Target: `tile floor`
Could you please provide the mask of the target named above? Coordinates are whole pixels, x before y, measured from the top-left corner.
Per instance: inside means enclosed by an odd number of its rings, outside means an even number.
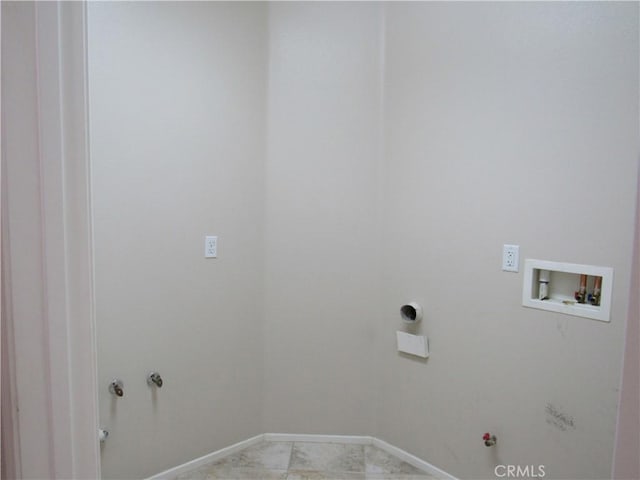
[[[202,480],[217,479],[240,480],[248,479],[317,480],[329,479],[334,480],[424,480],[437,478],[426,473],[372,445],[364,445],[333,443],[301,442],[280,442],[270,441],[260,443],[224,458],[175,477],[175,480]]]

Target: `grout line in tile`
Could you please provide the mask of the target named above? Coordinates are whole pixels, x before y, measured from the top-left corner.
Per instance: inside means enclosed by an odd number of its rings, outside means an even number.
[[[291,449],[287,466],[287,476],[288,476],[291,465],[291,464],[293,458],[293,454],[296,442],[292,441],[291,444]]]

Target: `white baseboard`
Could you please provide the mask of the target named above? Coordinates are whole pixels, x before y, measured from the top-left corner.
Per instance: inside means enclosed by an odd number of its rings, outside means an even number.
[[[336,443],[366,445],[373,445],[425,472],[444,480],[457,480],[457,478],[427,462],[401,449],[375,437],[369,436],[329,435],[299,434],[271,433],[264,433],[253,437],[183,464],[164,471],[146,479],[149,480],[165,480],[226,457],[255,444],[265,441],[274,442],[303,442]]]
[[[266,433],[264,436],[266,441],[297,442],[338,443],[368,445],[372,444],[373,437],[367,436],[337,435],[307,434],[296,434],[274,433]]]
[[[169,469],[148,478],[147,480],[161,480],[168,479],[187,472],[209,463],[214,462],[244,449],[248,447],[261,442],[265,440],[265,434],[260,434],[245,440],[237,443],[180,465]]]

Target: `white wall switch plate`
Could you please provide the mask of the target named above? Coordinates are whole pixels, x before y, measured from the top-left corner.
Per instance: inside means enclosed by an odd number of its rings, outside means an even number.
[[[397,331],[397,347],[398,351],[418,356],[424,358],[429,357],[428,342],[427,336],[414,335],[399,331]]]
[[[519,245],[508,245],[503,245],[502,268],[503,271],[518,272],[519,270]]]
[[[205,236],[205,258],[217,258],[217,244],[218,236]]]

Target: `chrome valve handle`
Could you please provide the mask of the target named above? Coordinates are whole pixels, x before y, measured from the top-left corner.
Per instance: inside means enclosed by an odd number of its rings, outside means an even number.
[[[163,384],[163,381],[159,373],[155,372],[151,372],[148,376],[147,378],[147,382],[149,386],[156,386],[159,388],[161,388]]]
[[[118,397],[123,397],[124,394],[123,389],[123,383],[122,381],[118,379],[114,379],[109,385],[109,392],[117,396]]]

